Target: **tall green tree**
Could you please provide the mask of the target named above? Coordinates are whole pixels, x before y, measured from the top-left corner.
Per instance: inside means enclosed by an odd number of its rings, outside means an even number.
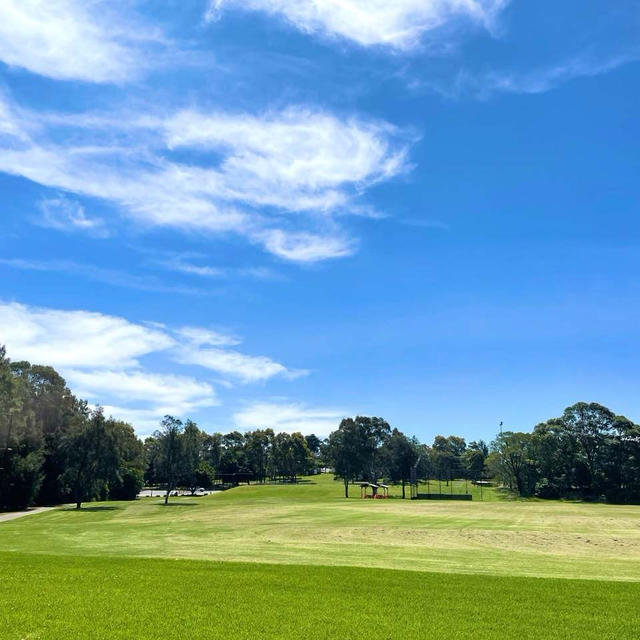
[[[570,437],[577,443],[577,458],[576,463],[582,472],[578,478],[585,493],[600,494],[604,487],[604,478],[603,473],[606,463],[608,439],[615,433],[616,417],[611,410],[597,403],[591,403],[579,402],[565,409],[561,420]]]
[[[187,487],[193,494],[200,485],[199,476],[200,464],[202,460],[204,435],[200,430],[195,422],[188,420],[185,423],[183,432],[181,436],[182,442],[182,460],[180,480],[181,485]]]
[[[365,464],[367,441],[366,434],[359,424],[350,417],[342,420],[337,430],[331,433],[328,440],[328,456],[336,477],[343,479],[345,498],[349,497],[349,484],[358,479],[362,475]]]
[[[26,382],[15,377],[12,371],[10,360],[7,358],[5,348],[0,346],[0,509],[22,509],[27,507],[34,499],[42,479],[41,467],[42,461],[39,453],[41,436],[35,429],[32,417],[25,407],[28,393]]]
[[[486,458],[489,452],[488,447],[484,441],[472,441],[461,456],[462,466],[465,472],[466,477],[476,481],[482,479],[485,467]]]
[[[227,475],[236,475],[236,484],[241,476],[238,474],[246,474],[250,473],[246,455],[246,451],[245,447],[246,443],[245,435],[236,430],[222,435],[222,445],[220,461],[220,472]]]
[[[437,435],[434,440],[431,450],[432,460],[432,466],[437,475],[439,480],[446,480],[447,484],[462,471],[462,457],[466,449],[466,444],[464,439],[456,436],[445,437],[441,435]]]
[[[377,483],[379,479],[383,476],[385,468],[385,463],[384,446],[391,434],[391,427],[383,418],[375,417],[356,416],[355,421],[363,433],[365,440],[365,447],[363,453],[363,459],[364,463],[363,472],[363,477],[373,483]]]
[[[272,429],[256,429],[256,430],[245,433],[245,452],[247,464],[258,481],[262,483],[265,481],[268,471],[271,458],[273,454],[274,439],[275,435]]]
[[[82,503],[97,497],[117,474],[119,465],[118,453],[113,432],[109,427],[101,408],[92,411],[88,418],[75,424],[63,437],[62,449],[65,456],[65,470],[62,477],[63,485],[69,488],[77,509],[81,509]]]
[[[348,497],[349,484],[358,479],[366,479],[375,484],[383,474],[385,458],[383,446],[388,439],[391,431],[389,424],[383,418],[358,416],[354,418],[346,418],[342,420],[337,430],[330,434],[327,449],[328,457],[334,469],[335,475],[344,481],[345,497]]]
[[[386,458],[387,473],[393,483],[401,482],[402,488],[402,498],[405,499],[405,489],[406,483],[410,481],[412,470],[418,459],[417,443],[409,439],[401,432],[397,429],[393,429],[392,433],[383,445]]]
[[[536,466],[534,437],[529,433],[507,431],[498,435],[492,446],[498,457],[497,471],[504,483],[515,487],[521,496],[528,496],[534,493],[536,481]]]
[[[107,422],[107,427],[111,431],[117,455],[118,465],[117,472],[109,484],[109,498],[119,500],[134,500],[143,487],[146,464],[144,445],[136,435],[132,426],[128,423],[110,418]]]
[[[176,488],[176,484],[183,469],[183,458],[182,437],[183,425],[182,421],[170,415],[166,415],[161,422],[160,429],[155,432],[154,436],[158,442],[158,466],[160,470],[162,479],[166,486],[166,490],[164,504],[167,505],[171,492]]]

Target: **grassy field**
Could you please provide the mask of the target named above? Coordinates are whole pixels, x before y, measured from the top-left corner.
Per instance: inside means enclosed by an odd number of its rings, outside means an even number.
[[[155,497],[128,503],[93,503],[80,511],[64,508],[0,524],[0,638],[27,638],[388,638],[425,636],[436,638],[638,638],[640,611],[640,507],[536,501],[504,501],[495,490],[483,491],[486,501],[450,502],[342,499],[342,486],[326,475],[298,485],[243,487],[208,497],[174,499],[168,508]]]

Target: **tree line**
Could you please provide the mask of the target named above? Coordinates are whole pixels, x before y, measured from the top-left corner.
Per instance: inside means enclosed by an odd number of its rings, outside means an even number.
[[[499,435],[493,444],[489,462],[491,473],[522,496],[537,496],[547,498],[572,498],[627,503],[640,503],[640,426],[599,404],[580,402],[567,408],[561,416],[536,425],[532,433],[508,431]]]
[[[482,440],[466,443],[465,439],[457,436],[436,436],[431,446],[419,442],[417,438],[407,436],[396,428],[392,429],[388,422],[378,417],[357,416],[343,419],[337,430],[331,433],[326,443],[326,457],[336,476],[343,480],[345,497],[349,497],[349,485],[357,481],[364,481],[376,484],[382,479],[402,485],[402,498],[406,496],[406,485],[413,479],[439,479],[447,483],[456,478],[479,480],[484,476],[489,448]]]
[[[96,499],[134,499],[144,485],[164,488],[166,502],[175,488],[210,488],[217,482],[232,485],[241,482],[290,481],[328,466],[343,483],[346,498],[351,484],[358,481],[400,483],[405,498],[407,484],[413,480],[493,479],[522,496],[566,497],[617,502],[640,502],[640,426],[598,404],[579,403],[565,410],[562,416],[537,425],[532,432],[504,431],[490,445],[481,440],[467,443],[463,437],[437,435],[429,446],[389,425],[383,418],[360,416],[345,418],[327,439],[299,433],[275,433],[271,428],[208,434],[192,421],[166,416],[155,433],[141,442],[130,424],[105,416],[101,408],[92,408],[69,391],[63,378],[51,367],[11,361],[0,346],[0,509],[18,509],[35,504],[81,503]]]
[[[104,416],[101,409],[90,409],[87,402],[76,398],[67,387],[64,380],[52,367],[32,364],[24,361],[12,362],[7,358],[5,348],[0,346],[0,509],[20,509],[33,504],[55,504],[72,501],[79,505],[84,501],[96,498],[127,499],[135,498],[142,483],[145,466],[144,447],[129,424]]]
[[[210,489],[218,478],[222,484],[233,485],[243,482],[295,481],[298,476],[313,473],[321,464],[321,440],[314,435],[304,436],[300,433],[276,433],[271,429],[259,429],[243,432],[235,431],[225,434],[218,433],[210,434],[203,431],[191,420],[184,422],[172,416],[165,416],[158,431],[144,441],[147,466],[144,478],[148,485],[165,487],[165,504],[171,492],[178,487],[187,488],[193,493],[198,488]]]
[[[478,481],[488,477],[523,497],[560,498],[606,501],[620,503],[640,503],[640,426],[599,404],[581,402],[568,407],[561,416],[536,425],[532,432],[503,431],[488,445],[481,440],[467,444],[462,437],[437,435],[431,446],[419,443],[416,438],[409,438],[380,418],[359,417],[344,419],[328,439],[327,454],[337,476],[343,480],[346,498],[351,483],[359,480],[376,483],[381,479],[402,483],[404,498],[406,482],[434,479],[446,482],[458,478]]]
[[[105,416],[101,407],[90,408],[87,402],[74,397],[63,379],[52,367],[21,362],[11,362],[0,345],[0,510],[21,509],[34,504],[41,505],[74,502],[79,509],[84,502],[96,499],[134,500],[144,485],[161,486],[166,490],[165,502],[176,487],[195,489],[212,487],[216,477],[226,479],[229,485],[242,481],[291,480],[314,471],[320,463],[321,440],[314,435],[304,436],[300,433],[276,433],[271,429],[258,429],[254,431],[206,434],[191,419],[184,422],[172,416],[165,416],[156,432],[142,442],[128,423]]]

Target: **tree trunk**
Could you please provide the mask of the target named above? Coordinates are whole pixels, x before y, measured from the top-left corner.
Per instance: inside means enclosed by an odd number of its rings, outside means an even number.
[[[347,479],[344,480],[345,494],[345,498],[349,498],[349,480]]]
[[[520,496],[523,496],[523,483],[521,477],[518,475],[516,475],[516,481],[517,491]]]
[[[171,490],[169,486],[165,495],[164,505],[165,504],[166,505],[168,504],[168,500],[169,496]]]
[[[403,477],[402,482],[402,499],[405,499],[405,480]]]
[[[78,473],[76,480],[76,485],[74,488],[74,496],[76,504],[76,509],[80,511],[82,502],[81,493],[79,487],[79,475]]]

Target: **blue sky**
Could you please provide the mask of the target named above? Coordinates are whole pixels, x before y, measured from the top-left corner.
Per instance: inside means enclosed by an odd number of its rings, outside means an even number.
[[[152,0],[4,0],[0,5],[0,187],[3,233],[0,237],[0,337],[11,357],[55,365],[75,392],[149,434],[165,412],[195,419],[206,431],[262,427],[328,434],[345,414],[375,414],[427,442],[437,433],[492,439],[499,423],[526,430],[578,400],[597,401],[640,421],[638,382],[640,299],[640,179],[640,3],[636,1],[400,0]]]

